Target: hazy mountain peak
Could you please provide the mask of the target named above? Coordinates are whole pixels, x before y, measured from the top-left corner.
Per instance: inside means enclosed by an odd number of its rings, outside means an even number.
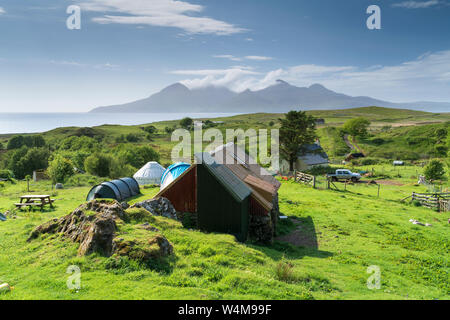
[[[244,111],[249,113],[254,112],[285,112],[297,107],[305,110],[324,109],[350,108],[367,106],[400,107],[414,109],[437,108],[447,110],[450,105],[445,103],[440,104],[427,102],[402,104],[379,100],[368,97],[354,97],[332,91],[320,84],[314,84],[308,87],[298,87],[290,84],[280,78],[275,84],[264,89],[253,91],[248,89],[240,93],[236,93],[225,87],[206,87],[191,90],[181,83],[176,83],[167,87],[158,93],[153,95],[148,98],[121,105],[96,108],[93,112],[133,112],[150,113],[173,112],[228,112],[239,113]]]
[[[177,92],[190,91],[186,86],[180,83],[175,83],[163,89],[161,92]]]
[[[287,82],[283,80],[279,79],[277,79],[276,82],[277,85],[284,85],[289,86],[291,85]]]
[[[324,86],[320,84],[317,83],[312,85],[308,88],[310,89],[315,90],[327,90],[328,92],[328,89]]]

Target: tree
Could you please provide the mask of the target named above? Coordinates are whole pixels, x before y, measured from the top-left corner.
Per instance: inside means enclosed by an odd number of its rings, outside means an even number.
[[[370,126],[370,122],[368,119],[362,118],[356,118],[348,120],[345,124],[344,123],[343,129],[345,132],[353,136],[359,136],[363,137],[367,135],[368,131],[368,127]]]
[[[436,137],[439,143],[445,141],[445,138],[446,140],[448,134],[447,129],[443,128],[440,128],[435,131]]]
[[[306,114],[305,112],[299,111],[291,111],[286,114],[285,119],[279,119],[281,126],[279,134],[280,134],[280,150],[289,162],[291,172],[294,168],[294,164],[297,159],[298,153],[302,145],[313,143],[316,138],[315,125],[315,118]]]
[[[431,160],[424,169],[424,174],[426,179],[430,181],[438,180],[442,179],[445,175],[445,171],[444,166],[442,162],[438,160]]]
[[[8,142],[7,145],[7,149],[10,150],[17,149],[21,148],[24,144],[24,137],[20,135],[15,135],[17,136],[13,136]]]
[[[112,163],[112,157],[98,153],[96,153],[86,158],[84,166],[87,172],[94,175],[101,177],[107,177],[110,175]]]
[[[143,146],[137,147],[126,145],[122,145],[117,148],[116,154],[119,160],[122,164],[126,165],[130,165],[136,168],[140,168],[148,162],[153,161],[159,161],[160,157],[158,153],[152,148],[148,146]]]
[[[186,117],[181,120],[180,121],[180,126],[185,129],[189,130],[192,127],[193,123],[193,119],[189,118],[190,117]]]
[[[74,175],[74,168],[72,162],[68,159],[60,155],[57,155],[50,163],[49,167],[47,171],[53,182],[62,183],[66,181],[66,179]]]
[[[30,149],[23,145],[21,148],[15,151],[10,159],[9,167],[13,172],[15,176],[19,179],[23,179],[27,175],[31,175],[34,170],[42,169],[46,169],[48,166],[49,151],[43,148],[32,148]]]

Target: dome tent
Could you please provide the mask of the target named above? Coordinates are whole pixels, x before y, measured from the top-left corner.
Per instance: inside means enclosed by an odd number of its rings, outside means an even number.
[[[161,178],[164,172],[165,172],[165,168],[160,165],[159,163],[155,162],[149,162],[145,165],[135,173],[133,177],[137,181],[139,185],[151,185],[149,184],[159,185],[161,181]]]
[[[134,178],[123,178],[115,180],[101,183],[101,184],[93,187],[89,192],[86,200],[88,201],[100,198],[105,199],[114,199],[120,202],[137,195],[140,194],[139,184],[137,182]]]
[[[181,162],[172,165],[168,167],[164,173],[161,178],[161,191],[165,188],[181,175],[188,169],[192,166],[191,165],[186,163]]]

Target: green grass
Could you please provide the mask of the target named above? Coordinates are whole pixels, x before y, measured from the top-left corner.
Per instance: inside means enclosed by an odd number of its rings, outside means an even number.
[[[0,282],[8,282],[16,288],[13,292],[0,295],[0,299],[256,299],[449,299],[448,265],[449,235],[448,215],[388,199],[377,199],[373,196],[326,190],[317,190],[292,182],[284,182],[280,191],[280,208],[283,213],[300,221],[303,232],[318,241],[318,248],[299,247],[279,242],[270,247],[239,243],[230,235],[204,233],[183,228],[180,223],[160,217],[153,217],[148,221],[174,244],[175,255],[162,266],[143,266],[125,259],[113,263],[111,259],[97,255],[77,257],[77,245],[58,236],[48,236],[26,243],[29,233],[36,226],[52,218],[67,214],[84,201],[89,187],[79,187],[58,191],[54,198],[59,199],[54,210],[17,213],[17,218],[0,223]],[[15,185],[6,184],[0,191],[0,212],[10,208],[26,190],[26,183],[20,182]],[[81,270],[81,291],[69,291],[65,285],[69,275],[65,273],[69,265],[78,265]],[[370,264],[381,267],[381,290],[370,290],[366,288],[367,268]],[[51,192],[47,184],[40,183],[31,186],[36,193]],[[158,189],[143,189],[144,194],[131,202],[151,198]],[[419,227],[408,222],[411,218],[431,223],[433,227]],[[143,237],[131,226],[123,226],[129,237]],[[286,233],[296,227],[291,222],[282,229]],[[143,222],[139,218],[131,224]]]

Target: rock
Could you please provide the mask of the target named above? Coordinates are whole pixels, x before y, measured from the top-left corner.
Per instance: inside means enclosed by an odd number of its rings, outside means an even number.
[[[173,247],[170,243],[163,235],[157,235],[152,238],[146,242],[141,240],[124,241],[120,241],[119,242],[117,238],[114,242],[115,246],[117,255],[122,256],[127,256],[132,259],[144,262],[155,259],[166,257],[173,253]]]
[[[122,202],[121,205],[124,210],[128,209],[130,206],[127,202]]]
[[[58,183],[55,185],[55,189],[59,190],[64,189],[64,187],[62,183]]]
[[[8,283],[4,283],[0,285],[0,294],[9,292],[13,290],[14,288],[9,285]]]
[[[141,228],[146,230],[149,231],[155,232],[159,232],[159,228],[158,230],[157,228],[152,226],[148,223],[147,222],[143,224],[142,223]]]
[[[116,228],[115,220],[124,216],[124,212],[117,202],[99,201],[95,200],[82,205],[76,209],[70,214],[59,219],[54,219],[35,228],[30,235],[27,241],[37,238],[40,234],[57,233],[61,233],[72,241],[80,243],[78,254],[81,256],[95,252],[99,252],[109,257],[113,252],[113,239]]]
[[[80,244],[78,250],[78,255],[82,256],[97,252],[108,257],[115,254],[128,256],[132,259],[143,261],[150,259],[163,257],[173,253],[173,248],[169,241],[163,236],[158,234],[144,240],[126,240],[120,237],[115,237],[118,230],[116,222],[123,223],[127,217],[121,204],[116,201],[100,200],[93,200],[82,205],[77,208],[70,214],[59,219],[53,219],[35,228],[31,233],[27,241],[35,239],[42,234],[51,234],[60,233],[64,237]],[[145,223],[141,227],[148,231],[159,232],[157,228]],[[128,233],[122,232],[123,236]]]
[[[153,215],[157,216],[161,216],[179,221],[176,210],[168,199],[162,197],[157,199],[145,200],[130,207],[133,208],[143,208],[149,212]]]

